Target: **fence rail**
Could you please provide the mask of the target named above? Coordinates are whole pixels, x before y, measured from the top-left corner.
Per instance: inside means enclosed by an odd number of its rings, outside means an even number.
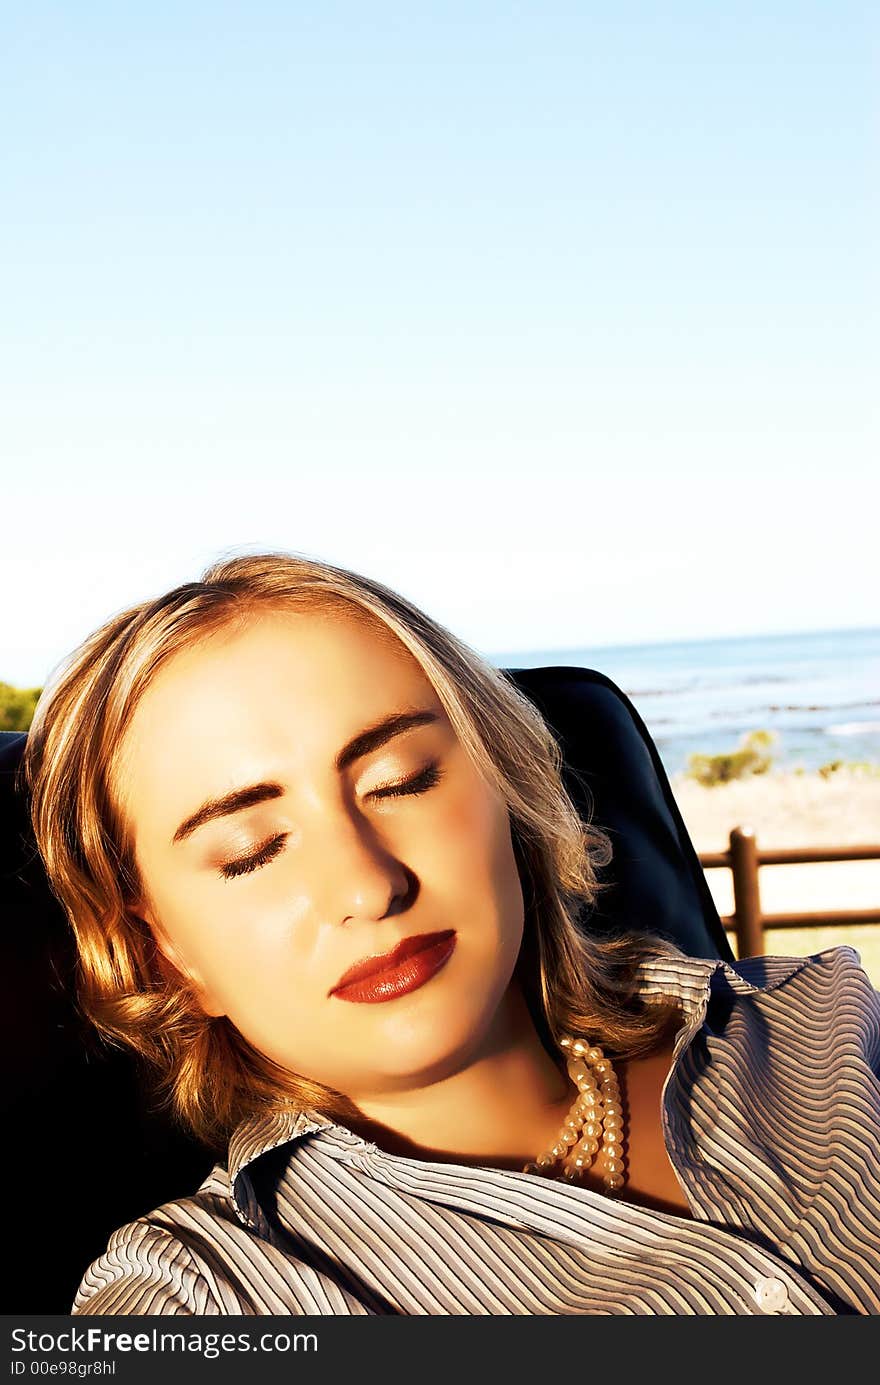
[[[738,825],[730,831],[728,851],[699,853],[699,860],[703,869],[726,868],[733,873],[734,913],[721,918],[722,926],[735,933],[738,957],[761,955],[765,952],[764,928],[792,928],[842,924],[853,925],[880,923],[880,909],[765,914],[760,904],[759,866],[866,860],[880,860],[880,844],[826,847],[760,850],[753,829]]]

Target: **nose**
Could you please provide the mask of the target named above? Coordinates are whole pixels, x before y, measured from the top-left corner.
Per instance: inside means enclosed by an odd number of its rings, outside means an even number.
[[[369,824],[357,816],[344,813],[335,818],[319,863],[323,916],[341,925],[357,921],[376,922],[403,911],[412,893],[414,878],[397,856],[382,844]]]

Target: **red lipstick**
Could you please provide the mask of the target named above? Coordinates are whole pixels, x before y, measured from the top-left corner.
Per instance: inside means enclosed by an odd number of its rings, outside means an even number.
[[[388,953],[363,959],[347,970],[328,994],[337,998],[358,1003],[377,1003],[390,1000],[421,987],[444,966],[451,956],[456,944],[455,929],[415,935],[401,941]]]

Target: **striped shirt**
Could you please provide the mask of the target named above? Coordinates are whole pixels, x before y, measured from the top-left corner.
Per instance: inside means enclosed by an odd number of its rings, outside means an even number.
[[[838,946],[804,958],[654,959],[641,965],[641,993],[679,997],[683,1015],[661,1097],[666,1148],[693,1218],[651,1210],[587,1188],[512,1171],[392,1156],[316,1111],[290,1111],[245,1121],[233,1134],[227,1154],[193,1195],[169,1202],[113,1233],[105,1252],[87,1268],[72,1305],[72,1314],[599,1315],[880,1314],[880,999],[852,947]]]

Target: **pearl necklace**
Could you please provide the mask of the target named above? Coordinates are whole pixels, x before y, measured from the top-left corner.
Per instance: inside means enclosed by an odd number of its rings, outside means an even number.
[[[626,1179],[622,1147],[623,1137],[623,1112],[619,1084],[610,1061],[599,1046],[565,1035],[559,1042],[559,1047],[569,1055],[567,1063],[569,1075],[578,1088],[578,1094],[552,1146],[524,1165],[522,1172],[548,1177],[554,1176],[557,1164],[562,1163],[562,1178],[576,1183],[595,1160],[601,1147],[604,1154],[603,1182],[606,1190],[613,1193],[623,1187]]]

